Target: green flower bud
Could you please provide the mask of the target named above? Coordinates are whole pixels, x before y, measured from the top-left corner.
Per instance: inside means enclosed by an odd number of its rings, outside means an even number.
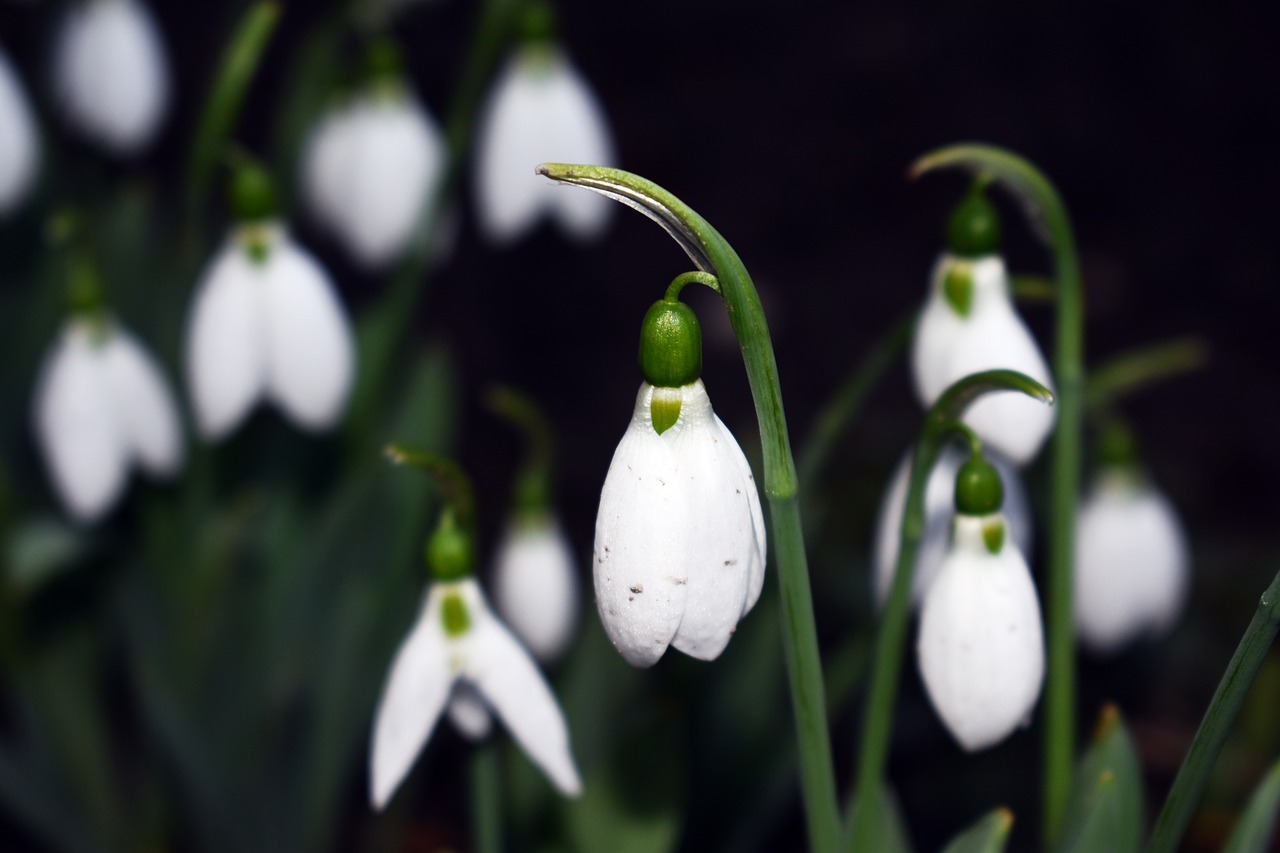
[[[234,218],[241,223],[255,223],[275,217],[279,209],[274,186],[268,173],[262,166],[253,161],[236,165],[229,188],[229,205]]]
[[[374,42],[369,48],[364,58],[364,64],[363,71],[364,79],[373,82],[379,82],[385,80],[399,80],[403,75],[404,63],[400,50],[394,40],[387,38],[381,38]]]
[[[1096,453],[1098,462],[1102,467],[1127,470],[1136,469],[1138,462],[1138,451],[1136,438],[1131,430],[1123,423],[1117,420],[1111,419],[1101,428],[1097,440]]]
[[[986,197],[981,185],[976,185],[954,210],[948,222],[946,235],[948,248],[951,253],[965,257],[981,256],[998,251],[1001,244],[1001,225],[997,210]]]
[[[955,490],[955,505],[958,513],[973,516],[982,516],[994,514],[1001,508],[1003,500],[1003,487],[999,474],[993,466],[980,456],[971,456],[960,469],[957,475]]]
[[[678,301],[659,300],[648,310],[642,322],[641,337],[638,360],[641,372],[646,382],[658,388],[678,388],[696,381],[700,376],[702,364],[702,345],[700,328],[695,314],[687,305]]]
[[[541,44],[553,42],[556,37],[556,21],[554,13],[549,3],[533,0],[526,2],[519,24],[520,40],[527,44]]]
[[[470,535],[455,523],[451,513],[446,513],[437,529],[428,540],[425,553],[427,565],[432,577],[438,581],[455,581],[469,576],[473,573],[475,560],[474,544]]]

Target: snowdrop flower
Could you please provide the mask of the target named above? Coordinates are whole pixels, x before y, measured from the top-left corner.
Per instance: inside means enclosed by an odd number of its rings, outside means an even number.
[[[549,514],[517,513],[511,520],[497,550],[494,573],[494,598],[499,611],[536,658],[545,664],[555,661],[563,654],[575,632],[579,608],[579,596],[576,563],[570,545],[557,519]]]
[[[912,602],[918,605],[938,572],[948,551],[954,517],[954,484],[958,473],[967,456],[962,449],[948,445],[941,453],[930,475],[925,492],[925,529],[919,547],[913,582]],[[891,587],[899,549],[901,524],[909,485],[911,455],[908,451],[896,470],[880,506],[872,552],[875,594],[880,606],[886,601]],[[1029,553],[1033,536],[1031,512],[1025,490],[1016,468],[997,454],[988,454],[1006,488],[1003,513],[1010,535],[1021,554]]]
[[[969,374],[994,369],[1010,369],[1024,373],[1052,390],[1050,371],[1032,335],[1013,307],[1007,270],[997,251],[1000,238],[995,209],[977,188],[952,216],[948,233],[949,249],[935,265],[930,292],[917,327],[910,357],[917,395],[925,406],[931,406],[949,385]],[[1055,410],[1014,391],[987,395],[970,407],[963,419],[984,442],[1022,467],[1033,459],[1052,429]]]
[[[121,496],[135,462],[151,476],[170,477],[180,469],[184,451],[178,413],[171,391],[156,360],[115,319],[101,314],[72,316],[44,357],[34,389],[34,430],[40,450],[58,496],[74,518],[86,524],[102,517]]]
[[[68,11],[55,45],[54,76],[56,91],[68,121],[82,133],[97,140],[116,154],[129,156],[149,143],[162,120],[169,98],[169,72],[161,38],[149,10],[137,0],[90,0],[75,4]]]
[[[0,215],[6,214],[22,201],[34,182],[39,166],[39,151],[35,119],[20,80],[4,51],[0,49],[0,126],[3,130],[0,134]]]
[[[568,732],[562,712],[531,656],[492,612],[470,570],[470,544],[459,544],[462,535],[448,511],[427,549],[434,581],[427,593],[418,619],[399,649],[390,670],[376,712],[370,760],[371,802],[376,809],[383,808],[409,771],[448,704],[450,716],[467,737],[480,737],[488,732],[490,710],[499,717],[528,756],[566,797],[581,793],[581,781],[569,749]]]
[[[499,74],[478,121],[475,173],[477,215],[482,232],[493,244],[511,243],[533,228],[540,216],[552,217],[571,238],[587,240],[600,236],[611,214],[609,199],[596,194],[573,192],[537,178],[533,167],[547,161],[614,165],[614,145],[603,110],[591,89],[562,51],[547,39],[536,39],[519,47]]]
[[[1134,469],[1109,468],[1097,476],[1079,509],[1075,542],[1075,623],[1082,643],[1099,653],[1112,653],[1144,634],[1154,635],[1167,630],[1179,614],[1188,590],[1189,548],[1177,514],[1167,498]]]
[[[956,481],[956,511],[954,539],[935,580],[924,596],[916,653],[928,696],[944,723],[965,750],[974,751],[995,745],[1019,727],[1027,724],[1040,692],[1044,673],[1044,644],[1041,614],[1035,589],[1024,557],[1006,534],[1005,520],[1000,514],[1000,480],[994,468],[978,457],[966,463]]]
[[[763,586],[766,540],[758,494],[751,470],[734,437],[714,413],[700,376],[701,339],[695,315],[686,305],[673,299],[659,301],[645,314],[639,362],[644,376],[630,424],[615,453],[602,492],[596,527],[593,567],[597,604],[607,635],[627,661],[636,666],[651,666],[670,645],[698,659],[713,660],[721,654],[739,621],[755,604]]]
[[[239,223],[201,275],[191,309],[186,340],[187,375],[199,430],[205,439],[218,440],[234,430],[262,397],[271,400],[299,427],[315,431],[332,427],[342,414],[354,375],[354,346],[349,323],[328,274],[311,255],[293,241],[283,224],[273,218],[275,205],[268,178],[258,167],[241,167],[234,181],[233,204]]]
[[[443,177],[446,157],[444,136],[435,120],[414,97],[398,74],[384,70],[379,78],[372,80],[359,94],[333,107],[310,134],[303,162],[303,182],[306,200],[314,217],[337,237],[361,266],[378,270],[396,259],[409,244],[426,204],[434,197]],[[393,56],[383,61],[394,69],[399,66]]]

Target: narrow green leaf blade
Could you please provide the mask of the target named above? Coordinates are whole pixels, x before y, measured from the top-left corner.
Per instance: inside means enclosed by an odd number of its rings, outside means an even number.
[[[1223,849],[1223,853],[1265,853],[1270,847],[1280,809],[1280,761],[1277,761],[1258,786],[1237,823],[1227,844]]]
[[[1013,813],[1006,808],[999,807],[985,815],[972,825],[954,838],[944,849],[943,853],[1002,853],[1007,843],[1008,837],[1014,821]]]
[[[866,848],[885,853],[909,853],[912,849],[908,833],[895,797],[888,785],[883,784],[875,789],[873,798],[864,798],[861,792],[855,795],[846,850],[854,851],[853,839],[863,839],[869,842]]]
[[[1090,851],[1107,850],[1119,853],[1138,850],[1142,842],[1144,821],[1143,795],[1140,763],[1132,740],[1116,707],[1109,705],[1102,710],[1092,743],[1081,758],[1063,823],[1064,833],[1056,849],[1061,853],[1086,853]]]

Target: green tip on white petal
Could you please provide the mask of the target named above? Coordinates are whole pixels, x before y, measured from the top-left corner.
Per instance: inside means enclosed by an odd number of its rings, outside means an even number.
[[[682,408],[683,394],[681,388],[654,387],[652,395],[650,409],[651,420],[655,431],[661,435],[678,422]]]

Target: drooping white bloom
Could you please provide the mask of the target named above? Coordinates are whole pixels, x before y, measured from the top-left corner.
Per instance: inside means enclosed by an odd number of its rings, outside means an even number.
[[[1027,564],[1015,545],[993,532],[1003,521],[999,514],[988,516],[956,515],[953,542],[936,579],[924,596],[917,648],[919,664],[928,695],[947,728],[966,750],[973,751],[997,744],[1017,728],[1027,724],[1040,692],[1044,673],[1044,641],[1039,603]]]
[[[484,235],[494,243],[511,243],[533,227],[541,215],[551,216],[573,239],[588,240],[600,235],[611,214],[610,200],[598,194],[575,192],[539,178],[533,170],[541,162],[558,162],[615,165],[614,145],[604,113],[592,90],[561,50],[544,44],[530,44],[518,49],[498,76],[478,122],[475,170],[477,216]]]
[[[146,145],[157,130],[165,112],[170,92],[169,70],[162,41],[149,10],[137,0],[90,0],[73,5],[68,11],[55,45],[54,76],[57,94],[68,121],[80,131],[120,155],[132,154]]]
[[[39,150],[34,116],[20,80],[4,51],[0,49],[0,215],[7,213],[22,201],[34,182],[39,167]]]
[[[991,369],[1009,369],[1021,372],[1053,389],[1050,371],[1032,335],[1014,308],[1004,260],[993,254],[970,260],[944,254],[935,267],[930,293],[916,329],[911,360],[917,395],[926,406],[931,406],[947,387],[967,375]],[[1034,398],[1012,391],[986,394],[966,411],[963,419],[988,446],[1001,452],[1020,467],[1032,461],[1052,429],[1055,411]],[[960,303],[968,309],[963,311],[947,297],[948,275],[968,273],[972,286]]]
[[[1189,547],[1177,515],[1167,498],[1137,474],[1110,470],[1097,478],[1079,509],[1075,542],[1075,622],[1082,642],[1099,653],[1111,653],[1144,634],[1158,634],[1169,628],[1182,608],[1189,580]]]
[[[444,174],[445,144],[439,125],[417,100],[401,87],[380,86],[334,107],[311,132],[303,162],[306,199],[314,217],[337,237],[360,264],[369,269],[381,268],[399,256],[410,240],[426,204],[432,199]]]
[[[192,306],[186,341],[187,374],[199,430],[205,439],[216,440],[235,430],[260,398],[269,398],[299,427],[318,431],[333,426],[343,412],[354,374],[354,346],[349,323],[328,274],[311,255],[293,241],[281,224],[270,223],[237,227],[202,274]]]
[[[134,337],[111,317],[70,319],[45,356],[34,389],[34,427],[36,438],[56,491],[69,512],[80,522],[94,522],[110,509],[122,493],[134,462],[155,477],[173,476],[182,465],[184,450],[179,417],[173,396],[158,364]]]
[[[925,488],[925,529],[919,547],[912,587],[912,600],[917,606],[937,574],[949,547],[952,525],[955,517],[954,492],[956,476],[968,456],[965,450],[948,445],[938,458]],[[908,451],[896,470],[880,506],[872,552],[875,592],[878,604],[884,605],[891,587],[899,548],[901,524],[908,491],[912,455]],[[1009,462],[995,453],[986,456],[996,468],[1004,485],[1004,501],[1002,509],[1010,534],[1021,553],[1027,553],[1031,548],[1033,532],[1030,508],[1020,476]]]
[[[632,420],[615,453],[602,492],[596,527],[593,566],[597,604],[607,635],[628,662],[636,666],[651,666],[670,645],[698,659],[713,660],[721,654],[740,619],[756,604],[764,581],[766,539],[759,499],[751,470],[735,439],[713,411],[701,379],[680,388],[658,388],[642,383]],[[650,405],[658,395],[673,395],[682,401],[676,423],[660,434],[654,428]]]
[[[495,603],[502,616],[539,661],[545,664],[557,660],[569,644],[577,625],[579,606],[579,581],[572,549],[557,519],[549,515],[528,517],[517,515],[509,524],[497,551],[493,578]]]
[[[454,582],[436,582],[431,585],[416,623],[400,647],[388,675],[376,713],[370,761],[371,803],[380,810],[400,784],[429,738],[440,715],[452,698],[451,716],[473,712],[477,695],[483,699],[483,712],[495,712],[528,756],[565,796],[578,796],[582,785],[569,748],[567,725],[555,698],[529,654],[491,611],[474,577]],[[456,710],[460,696],[463,710]]]

